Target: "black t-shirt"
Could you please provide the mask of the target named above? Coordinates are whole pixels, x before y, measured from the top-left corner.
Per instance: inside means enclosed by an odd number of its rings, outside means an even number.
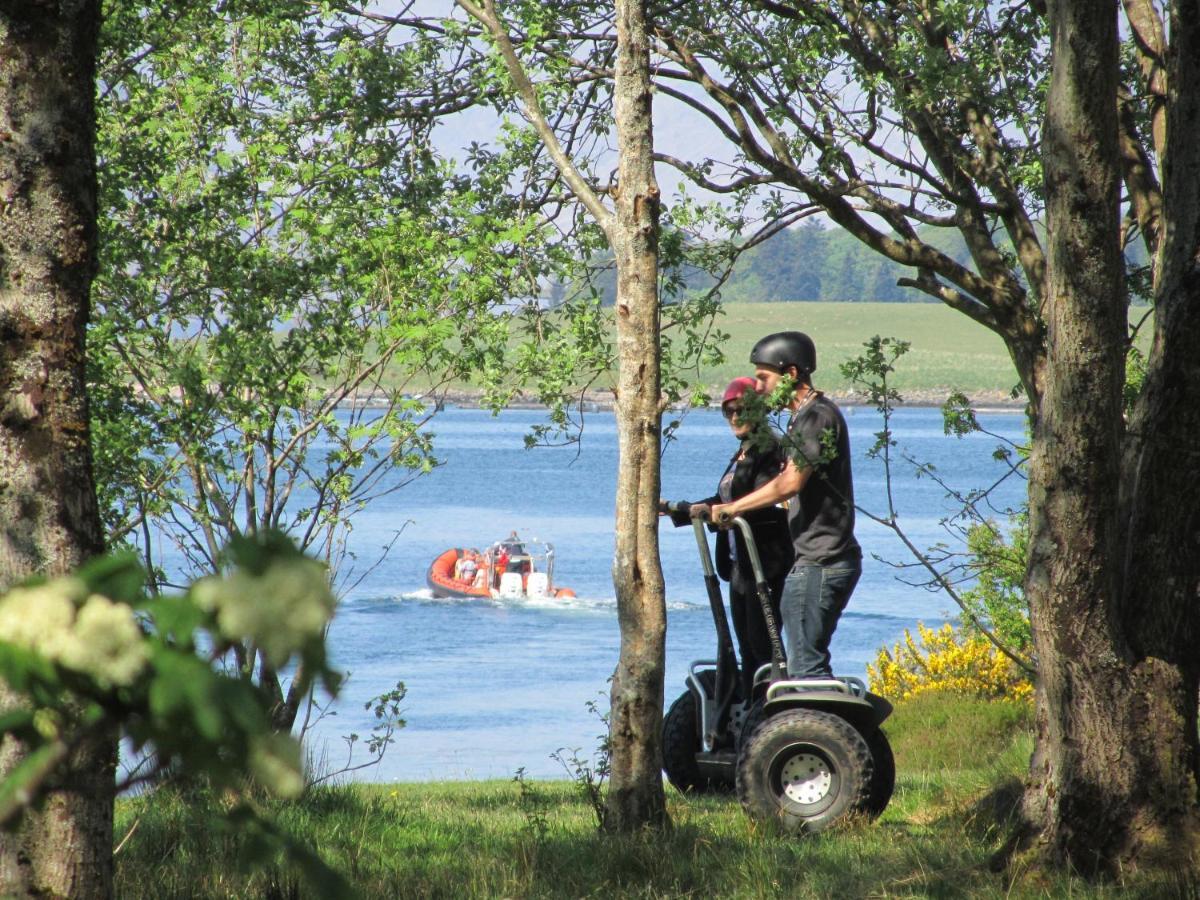
[[[797,411],[788,427],[786,450],[800,468],[808,466],[814,470],[801,491],[788,505],[788,520],[797,564],[826,565],[840,561],[861,558],[861,549],[854,536],[855,511],[848,430],[844,418],[836,405],[822,394],[818,394]]]

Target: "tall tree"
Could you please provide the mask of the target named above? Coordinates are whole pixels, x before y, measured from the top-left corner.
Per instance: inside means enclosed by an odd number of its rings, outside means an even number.
[[[96,206],[94,78],[100,12],[97,0],[39,3],[5,0],[0,10],[0,395],[0,586],[34,574],[62,574],[102,551],[103,541],[93,481],[84,373],[84,343],[96,254]],[[82,745],[40,809],[25,816],[18,830],[0,832],[0,895],[105,897],[111,894],[112,811],[114,799],[115,740],[107,737]],[[22,761],[23,745],[10,737],[0,747],[0,777]],[[0,710],[21,705],[22,699],[0,686]]]
[[[1027,586],[1039,664],[1038,741],[1028,805],[1031,821],[1055,853],[1082,868],[1112,870],[1127,862],[1195,869],[1199,845],[1197,702],[1200,668],[1195,649],[1200,632],[1197,484],[1186,475],[1200,431],[1200,281],[1196,267],[1200,252],[1200,89],[1200,8],[1194,3],[1170,3],[1171,51],[1150,64],[1153,103],[1144,124],[1159,141],[1157,122],[1165,124],[1162,190],[1141,195],[1127,166],[1131,211],[1153,202],[1157,240],[1154,337],[1146,381],[1128,423],[1121,416],[1125,369],[1126,289],[1120,257],[1122,163],[1132,137],[1120,121],[1130,111],[1120,83],[1118,5],[1059,0],[1049,5],[1053,59],[1043,144],[1047,206],[1046,375],[1041,414],[1035,424],[1030,490],[1031,538]],[[1149,4],[1128,3],[1131,24],[1156,56],[1165,50]]]
[[[620,453],[617,492],[616,545],[613,567],[621,635],[621,651],[613,682],[611,716],[612,773],[607,806],[608,826],[625,832],[647,824],[662,824],[666,817],[661,775],[660,721],[663,704],[666,623],[663,579],[659,554],[657,504],[660,491],[660,457],[661,403],[659,345],[658,263],[660,191],[654,173],[649,27],[646,0],[615,0],[617,44],[613,90],[614,115],[618,138],[618,177],[615,200],[615,219],[605,228],[616,257],[618,279],[616,308],[618,359],[617,421]]]
[[[612,11],[616,29],[612,108],[617,131],[617,182],[607,189],[616,209],[609,209],[566,151],[547,118],[537,86],[531,80],[493,0],[457,2],[485,28],[524,113],[568,187],[602,229],[615,258],[617,271],[616,321],[618,374],[616,400],[619,453],[613,574],[622,644],[611,691],[610,728],[611,777],[605,811],[605,828],[618,832],[667,822],[661,775],[660,721],[662,712],[666,622],[664,586],[657,538],[661,412],[658,280],[658,250],[660,195],[654,172],[650,76],[650,42],[646,0],[616,0]]]

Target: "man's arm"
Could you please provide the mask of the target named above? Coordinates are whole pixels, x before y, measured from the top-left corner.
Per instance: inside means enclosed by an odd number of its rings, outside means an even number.
[[[789,459],[781,473],[772,480],[759,488],[727,504],[713,505],[710,515],[714,522],[731,519],[752,510],[768,507],[796,496],[805,485],[813,470],[808,465],[802,469],[797,466],[794,460]]]

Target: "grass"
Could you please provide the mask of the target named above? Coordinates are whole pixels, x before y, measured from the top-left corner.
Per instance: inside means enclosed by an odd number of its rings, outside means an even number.
[[[365,897],[478,898],[506,897],[739,898],[917,897],[928,898],[1074,897],[1099,898],[1166,896],[1161,885],[1091,885],[1072,877],[1019,869],[993,873],[988,861],[1001,844],[1031,749],[1029,708],[1023,705],[934,697],[899,705],[888,727],[900,772],[893,802],[877,822],[856,821],[816,837],[785,838],[749,822],[732,796],[683,796],[668,788],[670,832],[610,838],[597,833],[593,811],[574,783],[504,781],[383,785],[351,784],[317,789],[300,801],[272,805],[282,827],[313,848]],[[117,840],[138,826],[116,857],[118,897],[321,897],[305,877],[278,860],[264,868],[246,869],[238,862],[251,838],[237,831],[215,831],[205,815],[228,801],[207,793],[164,790],[118,803]]]
[[[846,303],[787,303],[728,304],[718,324],[731,337],[724,345],[727,362],[704,373],[705,380],[722,384],[748,371],[749,350],[761,336],[778,330],[801,330],[812,336],[818,349],[818,369],[813,382],[824,390],[841,393],[853,390],[840,373],[840,364],[861,354],[864,342],[876,335],[908,341],[912,345],[897,367],[895,386],[901,391],[945,394],[955,389],[971,395],[1006,397],[1019,380],[1001,338],[942,304]]]
[[[841,376],[840,364],[863,353],[863,344],[874,335],[908,341],[911,346],[894,373],[894,386],[910,401],[939,403],[955,389],[978,401],[1007,401],[1019,381],[1003,341],[994,333],[941,303],[774,302],[725,304],[715,326],[730,337],[720,342],[726,359],[722,364],[701,369],[700,380],[711,388],[722,389],[732,378],[750,373],[749,352],[756,341],[767,333],[784,330],[802,330],[816,342],[819,366],[813,381],[817,387],[843,397],[853,393],[853,386]],[[1138,344],[1145,351],[1149,342],[1149,325],[1139,332]],[[1132,309],[1130,319],[1138,322],[1145,314],[1145,309]],[[457,384],[456,389],[470,389],[471,385]]]
[[[1008,399],[1018,383],[1017,374],[1001,337],[941,303],[811,302],[726,304],[717,326],[731,336],[723,345],[727,362],[702,373],[708,383],[722,386],[739,375],[747,374],[749,351],[761,336],[779,330],[799,330],[808,333],[817,345],[818,364],[813,383],[823,390],[845,394],[854,389],[840,373],[840,364],[863,353],[863,344],[874,335],[907,341],[912,345],[897,365],[893,386],[911,399],[941,402],[950,391],[957,390],[980,400]],[[1137,344],[1144,352],[1149,349],[1151,326],[1147,321],[1139,330]],[[1129,315],[1131,323],[1139,323],[1146,315],[1146,308],[1131,308]]]

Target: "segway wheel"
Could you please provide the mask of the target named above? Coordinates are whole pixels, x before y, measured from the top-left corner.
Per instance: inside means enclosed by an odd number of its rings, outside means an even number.
[[[894,755],[886,734],[881,728],[876,728],[865,739],[873,761],[873,773],[864,810],[870,817],[875,818],[881,815],[889,803],[894,791],[896,772]]]
[[[703,793],[729,790],[733,786],[720,779],[712,779],[702,774],[696,761],[696,755],[702,748],[697,699],[690,689],[680,695],[673,703],[664,718],[662,736],[664,770],[670,783],[682,793]],[[711,695],[715,688],[715,678],[710,670],[699,674],[706,689]]]
[[[745,746],[753,734],[766,720],[765,702],[761,697],[750,705],[743,719],[741,728],[738,737],[737,745],[739,749]]]
[[[845,720],[832,714],[806,709],[780,711],[758,726],[744,745],[739,755],[736,777],[737,794],[747,814],[756,821],[773,823],[790,833],[822,831],[852,813],[866,809],[874,768],[871,753],[863,736]]]

